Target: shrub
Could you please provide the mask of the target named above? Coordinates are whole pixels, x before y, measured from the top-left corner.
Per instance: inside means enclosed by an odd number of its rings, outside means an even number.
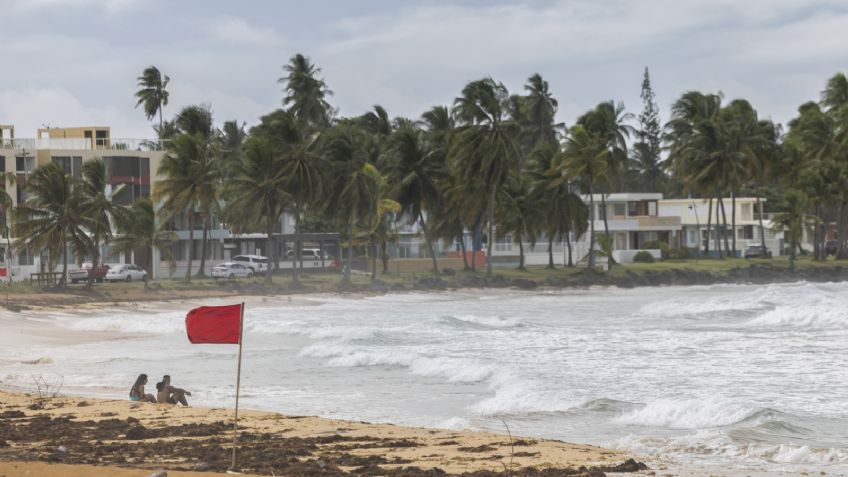
[[[660,250],[662,259],[673,258],[674,251],[667,243],[658,241],[652,241],[644,244],[639,248],[650,249],[656,249]]]
[[[635,254],[633,261],[639,263],[651,263],[655,262],[654,256],[650,252],[642,250]]]
[[[690,260],[695,257],[695,253],[693,249],[687,248],[679,248],[681,249],[671,250],[670,254],[670,258],[674,259],[683,260]]]

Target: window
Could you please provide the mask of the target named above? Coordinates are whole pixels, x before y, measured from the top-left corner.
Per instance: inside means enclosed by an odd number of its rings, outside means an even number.
[[[52,161],[62,167],[66,175],[71,175],[77,178],[81,177],[82,157],[69,157],[53,156]]]
[[[639,203],[634,201],[630,202],[628,202],[628,216],[639,216]]]
[[[495,245],[495,251],[500,252],[508,252],[512,250],[512,238],[511,234],[507,234],[507,235],[503,237],[496,240]]]
[[[626,215],[626,204],[622,203],[615,203],[617,204],[613,204],[613,215],[616,216],[622,217]]]
[[[21,172],[25,172],[26,170],[26,157],[21,156],[17,156],[19,157],[16,157],[16,171]]]
[[[0,156],[0,171],[6,172],[6,165],[5,156]]]
[[[26,265],[34,265],[34,258],[29,248],[21,248],[18,254],[18,264],[23,266]]]
[[[648,204],[648,215],[651,216],[656,216],[657,214],[657,202],[655,201],[649,201]]]
[[[754,239],[754,225],[747,225],[739,228],[739,239],[743,239],[750,240]]]

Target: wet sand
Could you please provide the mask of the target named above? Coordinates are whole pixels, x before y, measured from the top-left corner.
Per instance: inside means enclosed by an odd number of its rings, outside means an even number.
[[[240,411],[238,469],[247,475],[330,476],[441,476],[473,473],[477,476],[516,475],[531,477],[566,475],[599,477],[608,473],[639,470],[641,466],[632,461],[622,466],[630,458],[621,452],[597,447],[479,432],[416,428],[249,411]],[[44,399],[34,395],[0,391],[0,476],[38,475],[43,476],[122,476],[149,475],[155,469],[167,469],[171,476],[191,476],[225,472],[230,465],[232,446],[232,409],[185,407],[124,401],[65,397]]]

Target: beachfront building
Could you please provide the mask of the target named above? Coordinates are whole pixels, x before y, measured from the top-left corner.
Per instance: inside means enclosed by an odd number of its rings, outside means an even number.
[[[709,240],[710,255],[716,255],[716,241],[719,241],[723,251],[725,236],[731,245],[735,233],[737,255],[742,256],[748,245],[762,245],[764,236],[767,249],[775,255],[781,254],[784,248],[784,233],[773,231],[774,225],[771,221],[771,213],[762,212],[762,235],[760,225],[761,212],[756,197],[735,197],[735,211],[732,197],[723,198],[725,213],[729,227],[724,228],[724,218],[716,200],[700,199],[664,199],[659,202],[660,215],[668,217],[679,217],[683,229],[681,247],[703,251],[706,241]],[[761,198],[760,203],[765,211],[765,199]],[[732,224],[735,213],[735,230]],[[707,229],[710,223],[709,236]]]
[[[659,203],[664,195],[660,193],[611,193],[611,194],[593,194],[594,209],[591,214],[597,236],[605,234],[607,226],[611,239],[613,258],[620,263],[632,262],[634,255],[644,249],[659,259],[660,255],[659,243],[663,243],[672,248],[680,247],[682,230],[680,217],[659,215]],[[493,263],[504,264],[513,264],[518,262],[519,246],[513,242],[511,235],[508,234],[494,243],[492,258]],[[549,259],[548,240],[544,237],[539,237],[534,248],[529,242],[524,244],[526,264],[531,265],[547,264]],[[582,237],[569,237],[573,264],[584,261],[588,254],[590,237],[588,231]],[[554,264],[559,265],[568,264],[569,243],[564,240],[553,243]],[[587,206],[591,201],[587,195],[582,197]]]
[[[52,162],[60,165],[67,174],[80,178],[83,162],[97,158],[102,158],[106,169],[107,195],[114,191],[113,200],[121,205],[129,205],[137,198],[150,195],[152,185],[155,181],[155,174],[164,155],[160,142],[143,139],[112,138],[110,128],[103,126],[94,126],[63,128],[39,128],[35,137],[27,138],[16,137],[13,125],[1,125],[0,130],[0,171],[14,173],[15,181],[4,185],[15,206],[25,203],[29,197],[23,186],[36,168]],[[44,251],[29,250],[25,248],[13,250],[12,260],[8,263],[6,250],[7,242],[5,236],[0,245],[0,264],[10,271],[14,280],[28,279],[35,273],[52,272],[47,265],[63,263],[61,257],[51,259]],[[143,264],[147,256],[124,257],[114,253],[109,246],[104,246],[101,252],[104,262],[128,261],[133,259]],[[69,256],[69,263],[81,262],[84,257]],[[140,249],[137,253],[147,254]]]

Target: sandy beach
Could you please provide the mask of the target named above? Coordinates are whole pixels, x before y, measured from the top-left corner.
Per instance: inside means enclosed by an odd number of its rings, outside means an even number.
[[[520,475],[548,475],[556,469],[556,475],[600,476],[607,472],[639,470],[640,466],[632,462],[622,465],[629,457],[618,451],[597,447],[479,432],[427,429],[250,411],[242,411],[240,415],[238,468],[248,475],[433,475],[475,473],[503,473],[507,470]],[[232,431],[232,409],[187,407],[72,397],[40,398],[36,395],[0,391],[0,475],[8,477],[30,475],[49,476],[125,476],[148,475],[155,469],[167,469],[172,476],[193,476],[226,471],[230,464]]]

